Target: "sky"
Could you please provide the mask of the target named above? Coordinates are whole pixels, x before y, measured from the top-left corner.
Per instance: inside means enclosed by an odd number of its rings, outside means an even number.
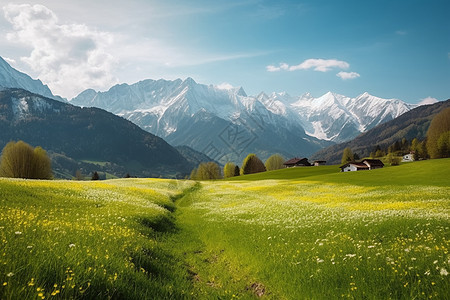
[[[316,98],[330,91],[352,97],[366,92],[382,98],[397,98],[409,103],[430,102],[450,99],[450,4],[449,0],[312,1],[297,1],[231,0],[225,1],[203,0],[178,1],[172,0],[0,0],[0,55],[15,68],[47,84],[54,93],[70,99],[89,87],[102,92],[119,83],[131,84],[144,79],[172,79],[192,77],[198,83],[237,87],[241,85],[249,96],[261,93],[286,92],[294,97],[308,92]]]

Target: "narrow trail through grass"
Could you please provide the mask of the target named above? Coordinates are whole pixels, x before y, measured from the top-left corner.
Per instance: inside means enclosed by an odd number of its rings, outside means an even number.
[[[125,179],[94,182],[44,181],[0,179],[0,299],[220,299],[341,299],[445,299],[450,292],[450,176],[450,158],[349,174],[336,173],[335,167],[301,168],[263,173],[226,180],[197,182],[157,179]]]

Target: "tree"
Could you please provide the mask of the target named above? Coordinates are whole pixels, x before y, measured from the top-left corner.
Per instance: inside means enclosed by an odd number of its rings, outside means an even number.
[[[392,166],[395,166],[400,164],[400,158],[396,156],[392,153],[389,153],[386,158],[388,163]]]
[[[235,169],[236,165],[235,164],[231,162],[227,162],[224,167],[223,170],[224,178],[234,177],[235,175]]]
[[[91,179],[94,180],[99,180],[100,179],[99,175],[97,171],[96,170],[93,174]]]
[[[419,140],[416,138],[414,138],[411,143],[410,150],[412,153],[413,151],[414,159],[415,160],[419,160],[420,144]]]
[[[257,173],[266,171],[266,169],[263,163],[262,162],[255,154],[251,153],[244,160],[242,164],[241,170],[240,170],[242,175]]]
[[[448,131],[441,134],[437,142],[437,146],[438,152],[440,157],[445,158],[446,158],[450,157],[450,131]]]
[[[284,167],[283,162],[284,164],[285,160],[280,154],[274,154],[268,158],[265,163],[265,167],[267,171],[282,169]]]
[[[33,171],[35,179],[51,179],[52,177],[52,172],[51,161],[47,154],[47,153],[42,147],[38,146],[34,149]]]
[[[427,151],[431,158],[439,158],[443,157],[441,152],[438,146],[438,141],[441,135],[446,133],[446,132],[450,131],[450,108],[446,108],[436,115],[431,122],[427,132]]]
[[[197,168],[194,168],[191,172],[189,178],[192,180],[197,180]]]
[[[218,164],[213,162],[209,162],[205,163],[201,163],[196,170],[195,169],[194,169],[191,173],[191,179],[198,180],[208,180],[221,179],[222,177],[221,170]],[[195,174],[193,174],[194,170],[195,170]]]
[[[7,144],[3,149],[0,163],[0,176],[5,177],[35,179],[49,179],[53,178],[50,159],[44,149],[40,147],[34,148],[28,144],[22,141],[15,142],[13,141]]]
[[[354,156],[350,148],[348,147],[346,147],[343,151],[342,159],[341,160],[341,164],[343,165],[349,162],[354,161]]]
[[[82,180],[84,179],[84,175],[83,177],[81,170],[76,170],[75,177],[74,179],[77,180]]]
[[[234,176],[240,176],[240,169],[238,165],[235,166]]]
[[[385,156],[385,152],[382,150],[380,149],[375,152],[375,157],[381,157]]]

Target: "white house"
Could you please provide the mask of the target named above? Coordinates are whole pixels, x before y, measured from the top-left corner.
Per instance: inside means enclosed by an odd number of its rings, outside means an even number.
[[[356,171],[369,170],[381,168],[383,168],[384,165],[380,160],[376,159],[365,159],[361,162],[350,162],[341,166],[340,167],[342,172]]]
[[[414,154],[412,153],[408,153],[410,154],[403,155],[402,162],[410,162],[414,161]]]

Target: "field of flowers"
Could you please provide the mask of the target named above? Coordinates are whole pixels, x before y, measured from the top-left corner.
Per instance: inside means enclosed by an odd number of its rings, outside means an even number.
[[[108,299],[306,299],[342,298],[363,299],[446,299],[450,293],[450,175],[450,159],[417,162],[372,171],[339,173],[336,166],[300,168],[262,173],[225,180],[200,182],[153,179],[125,179],[90,182],[14,180],[0,178],[0,299],[47,299],[51,298]]]
[[[298,181],[291,175],[289,180],[277,179],[257,180],[270,177],[279,178],[279,173],[255,175],[239,178],[232,181],[202,182],[202,189],[180,201],[179,221],[191,240],[196,236],[202,246],[191,252],[189,259],[196,277],[196,286],[203,294],[226,298],[237,297],[262,296],[275,299],[300,299],[345,298],[368,299],[445,299],[450,293],[450,217],[450,159],[423,162],[371,171],[348,174],[325,171],[320,175],[316,169],[309,178],[307,169],[292,171],[298,173]]]
[[[169,229],[174,204],[171,199],[193,184],[192,183],[153,179],[128,179],[99,182],[41,181],[0,179],[0,299],[35,299],[62,298],[105,299],[109,298],[122,299],[144,299],[173,297],[177,298],[186,293],[190,283],[185,277],[182,267],[158,246],[158,231]]]

